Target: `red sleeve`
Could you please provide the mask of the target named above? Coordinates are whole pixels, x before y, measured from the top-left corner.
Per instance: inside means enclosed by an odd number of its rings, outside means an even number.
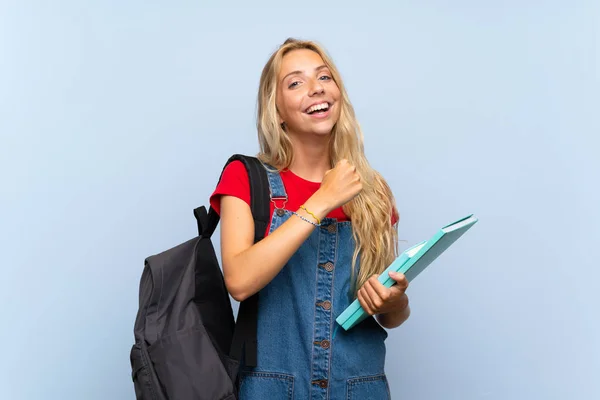
[[[245,167],[242,162],[237,160],[232,162],[225,168],[220,181],[210,198],[210,206],[220,215],[220,196],[225,195],[234,196],[243,200],[250,205],[250,187],[248,174]]]
[[[399,220],[399,216],[398,212],[396,208],[394,208],[392,214],[392,226],[396,224]]]

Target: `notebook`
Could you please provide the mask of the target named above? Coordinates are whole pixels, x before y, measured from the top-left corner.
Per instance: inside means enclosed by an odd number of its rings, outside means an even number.
[[[404,274],[409,282],[413,280],[458,239],[479,220],[472,214],[443,227],[438,231],[429,239],[413,246],[403,252],[378,278],[381,283],[386,287],[391,287],[395,282],[389,275],[390,270]],[[348,330],[362,321],[369,316],[364,310],[356,298],[335,320],[343,329]]]

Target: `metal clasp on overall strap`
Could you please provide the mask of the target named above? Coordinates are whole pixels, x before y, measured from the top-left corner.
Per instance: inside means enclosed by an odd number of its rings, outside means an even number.
[[[270,196],[271,201],[274,205],[275,213],[280,217],[284,215],[285,213],[285,206],[288,200],[288,198],[287,194],[284,196],[274,196],[273,197],[272,192]],[[279,200],[283,201],[282,207],[278,207],[277,202],[275,202]]]

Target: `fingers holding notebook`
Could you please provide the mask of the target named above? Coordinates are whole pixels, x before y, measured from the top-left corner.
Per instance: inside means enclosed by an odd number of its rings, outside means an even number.
[[[388,288],[382,285],[378,279],[378,275],[374,275],[366,281],[364,285],[358,290],[358,299],[362,307],[369,315],[382,314],[400,311],[407,307],[408,303],[408,298],[405,292],[408,287],[408,281],[403,274],[390,272],[390,277],[396,281],[396,284]]]

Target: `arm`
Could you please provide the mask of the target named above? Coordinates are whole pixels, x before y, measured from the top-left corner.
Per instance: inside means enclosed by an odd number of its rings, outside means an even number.
[[[383,327],[390,329],[398,327],[406,321],[410,315],[409,301],[405,292],[408,286],[408,282],[405,276],[391,271],[389,276],[397,282],[392,287],[387,288],[380,283],[377,274],[368,279],[358,292],[358,298],[361,305],[369,315],[376,315],[376,318]]]
[[[387,313],[377,314],[376,318],[378,321],[384,328],[391,329],[395,328],[401,325],[409,318],[410,314],[410,306],[408,305],[404,308],[399,310],[393,311]]]
[[[222,196],[221,201],[221,248],[224,278],[228,290],[234,299],[242,301],[256,293],[268,284],[279,272],[291,257],[315,229],[314,225],[294,216],[258,243],[254,244],[254,225],[250,208],[247,203],[233,196]],[[363,188],[355,168],[343,159],[331,170],[327,171],[319,189],[304,205],[321,220],[331,211],[353,199]],[[303,210],[297,210],[298,214],[310,220],[315,219]]]
[[[221,245],[223,268],[226,286],[234,299],[241,301],[256,293],[270,282],[279,272],[304,241],[310,236],[315,226],[294,216],[288,220],[272,233],[254,245],[254,224],[250,208],[244,201],[232,196],[223,196],[221,200]],[[305,204],[307,209],[311,210],[320,219],[325,217],[331,209],[317,191]],[[315,219],[302,210],[298,210],[299,214],[311,220]]]

